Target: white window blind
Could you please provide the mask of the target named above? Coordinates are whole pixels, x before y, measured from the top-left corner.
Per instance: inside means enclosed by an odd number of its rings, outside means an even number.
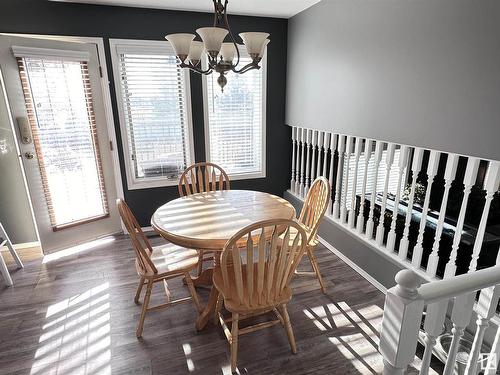
[[[248,175],[263,176],[264,172],[263,140],[264,134],[264,112],[263,107],[265,98],[263,76],[263,67],[259,70],[253,70],[243,74],[227,73],[227,83],[223,93],[217,83],[218,73],[206,77],[206,105],[207,117],[206,121],[207,143],[207,152],[209,160],[221,166],[226,172],[234,177],[238,175]],[[243,66],[251,61],[249,57],[242,57],[240,64]],[[261,64],[266,64],[264,59]]]
[[[29,120],[32,130],[34,143],[38,161],[43,191],[47,205],[51,224],[54,230],[109,215],[98,143],[91,87],[87,62],[72,61],[64,59],[33,57],[18,57],[18,64]]]
[[[122,120],[127,138],[126,151],[128,169],[129,185],[143,182],[162,181],[164,185],[176,183],[179,175],[191,162],[190,132],[190,109],[187,94],[187,73],[176,66],[178,62],[173,52],[162,48],[143,46],[117,45],[118,85],[117,89],[122,107]]]

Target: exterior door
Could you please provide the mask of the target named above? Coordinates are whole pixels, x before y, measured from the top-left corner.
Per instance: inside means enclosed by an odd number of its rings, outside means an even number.
[[[116,191],[110,145],[106,124],[96,45],[91,44],[6,36],[0,36],[0,63],[4,76],[7,93],[15,126],[41,244],[45,254],[50,253],[121,230],[120,221],[115,205]]]

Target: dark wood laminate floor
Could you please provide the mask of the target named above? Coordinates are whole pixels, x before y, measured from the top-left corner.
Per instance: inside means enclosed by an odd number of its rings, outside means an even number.
[[[146,318],[143,340],[136,339],[135,330],[141,307],[132,302],[138,280],[133,263],[133,253],[127,236],[119,236],[91,249],[43,264],[41,260],[27,262],[25,269],[17,270],[11,267],[15,286],[7,288],[0,279],[0,374],[197,374],[229,374],[229,348],[220,328],[211,324],[201,332],[196,332],[194,325],[196,314],[194,307],[189,303],[150,313]],[[382,370],[381,357],[377,351],[379,326],[382,318],[384,295],[324,247],[320,247],[317,254],[328,288],[328,296],[321,293],[315,279],[303,277],[295,278],[292,283],[295,294],[289,309],[298,347],[298,355],[292,355],[283,328],[279,326],[242,336],[239,341],[238,367],[240,374],[376,374]],[[169,283],[174,298],[187,295],[187,289],[177,280]],[[152,301],[161,302],[164,296],[162,287],[158,284]],[[208,291],[199,289],[200,298],[206,302]],[[152,242],[161,242],[160,238],[154,238]]]

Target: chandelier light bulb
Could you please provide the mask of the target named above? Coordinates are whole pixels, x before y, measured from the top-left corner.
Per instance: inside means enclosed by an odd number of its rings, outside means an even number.
[[[200,35],[200,36],[203,41],[206,50],[211,56],[215,54],[216,57],[221,48],[222,43],[224,39],[228,33],[228,30],[222,28],[216,27],[203,27],[205,28],[200,28],[195,31]]]
[[[267,39],[270,34],[262,32],[248,32],[244,33],[240,33],[239,35],[243,41],[246,47],[248,54],[253,58],[258,57],[261,53],[262,50],[265,45]]]
[[[222,61],[232,63],[236,54],[236,49],[233,42],[227,42],[222,44],[220,52],[222,56]]]
[[[191,45],[189,50],[188,59],[192,64],[196,66],[200,62],[202,54],[204,49],[204,45],[203,42],[197,41],[193,41],[192,40]]]
[[[175,34],[170,34],[164,37],[172,44],[174,50],[176,54],[182,62],[186,59],[189,53],[192,40],[195,38],[195,34],[181,33]]]

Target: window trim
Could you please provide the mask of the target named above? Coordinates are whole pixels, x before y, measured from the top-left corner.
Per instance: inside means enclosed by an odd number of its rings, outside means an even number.
[[[262,82],[262,128],[261,161],[262,165],[261,171],[257,172],[237,173],[231,173],[227,172],[231,180],[240,180],[265,178],[267,173],[266,150],[267,141],[266,143],[267,115],[266,111],[267,97],[267,47],[261,62]],[[212,162],[210,155],[209,115],[208,110],[208,87],[207,76],[203,74],[202,83],[203,98],[204,120],[205,152],[207,162]],[[240,50],[240,54],[243,56],[248,56],[245,50]],[[206,64],[206,57],[202,63]]]
[[[151,178],[141,181],[135,178],[129,147],[129,140],[124,111],[119,68],[119,57],[117,51],[117,46],[125,46],[136,47],[138,52],[143,51],[145,52],[153,50],[163,51],[175,55],[173,48],[167,43],[162,41],[130,39],[109,39],[110,48],[115,90],[115,96],[117,101],[122,147],[124,159],[127,184],[128,190],[133,190],[171,186],[177,186],[178,180],[169,180],[163,177]],[[183,69],[185,84],[184,90],[186,109],[188,140],[188,165],[192,164],[195,160],[194,149],[194,142],[191,97],[190,79],[189,70]]]

